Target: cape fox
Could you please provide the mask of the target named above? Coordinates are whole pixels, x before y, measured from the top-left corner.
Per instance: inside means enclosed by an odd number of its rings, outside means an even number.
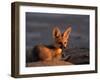
[[[69,39],[69,36],[72,29],[70,25],[66,28],[68,29],[65,29],[65,30],[62,34],[59,28],[58,27],[54,27],[53,31],[52,32],[54,40],[54,41],[53,45],[42,45],[44,44],[37,45],[33,48],[33,52],[32,52],[34,56],[35,56],[39,57],[35,59],[39,60],[44,61],[59,60],[60,60],[62,56],[62,50],[67,47]]]

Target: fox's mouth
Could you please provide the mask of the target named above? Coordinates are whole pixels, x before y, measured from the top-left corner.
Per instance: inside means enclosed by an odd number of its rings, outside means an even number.
[[[61,49],[65,49],[67,47],[61,46],[60,47]]]

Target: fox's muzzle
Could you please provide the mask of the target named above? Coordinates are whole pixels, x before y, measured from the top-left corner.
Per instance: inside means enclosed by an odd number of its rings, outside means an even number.
[[[63,45],[60,45],[61,50],[62,49],[65,49],[67,47]]]
[[[66,44],[65,44],[61,42],[58,43],[60,48],[62,49],[66,48]]]

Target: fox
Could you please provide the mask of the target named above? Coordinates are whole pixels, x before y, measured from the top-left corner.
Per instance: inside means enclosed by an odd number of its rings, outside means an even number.
[[[37,56],[37,58],[35,59],[42,61],[48,61],[57,60],[61,60],[62,56],[63,49],[65,49],[68,45],[70,33],[71,33],[72,29],[71,25],[68,25],[64,32],[61,32],[59,28],[58,27],[54,27],[52,31],[52,35],[54,40],[53,44],[49,45],[41,44],[34,46],[33,51],[32,49],[33,56]]]

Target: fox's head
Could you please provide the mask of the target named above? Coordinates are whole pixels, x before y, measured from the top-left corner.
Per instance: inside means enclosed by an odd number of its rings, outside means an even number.
[[[56,47],[62,48],[66,48],[68,44],[70,32],[72,31],[72,29],[70,25],[66,28],[68,29],[65,29],[65,30],[62,34],[59,28],[57,27],[56,26],[53,30],[53,38],[55,39],[55,43]]]

